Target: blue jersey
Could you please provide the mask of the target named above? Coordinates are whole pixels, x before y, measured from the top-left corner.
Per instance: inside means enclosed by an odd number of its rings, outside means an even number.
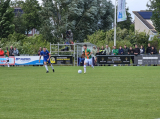
[[[40,52],[40,55],[44,57],[44,60],[49,58],[49,51],[47,49],[45,52],[43,51]]]

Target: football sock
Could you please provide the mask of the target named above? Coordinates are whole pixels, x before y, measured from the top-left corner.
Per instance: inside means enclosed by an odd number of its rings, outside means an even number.
[[[84,72],[86,72],[86,65],[84,65]]]
[[[45,67],[48,72],[48,68],[46,64]]]
[[[9,68],[9,64],[8,62],[8,66]]]
[[[95,68],[93,67],[95,66],[91,65],[92,68]]]
[[[52,71],[54,69],[52,65],[51,63],[51,65]]]

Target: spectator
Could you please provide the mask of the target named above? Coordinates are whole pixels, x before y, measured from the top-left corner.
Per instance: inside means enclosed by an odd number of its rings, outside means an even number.
[[[83,66],[85,58],[85,52],[83,50],[83,52],[80,59],[79,64],[79,66]]]
[[[66,32],[66,36],[67,40],[70,44],[74,44],[73,41],[73,34],[71,30],[70,29]],[[73,45],[70,46],[71,48],[72,51],[74,49],[73,46]]]
[[[118,55],[118,48],[117,50],[115,45],[113,51],[114,56],[115,55]]]
[[[129,54],[129,50],[127,46],[125,44],[124,46],[124,50],[123,48],[124,52],[124,55],[128,55]]]
[[[100,48],[98,46],[97,50],[96,55],[100,55]]]
[[[14,56],[13,51],[14,51],[13,46],[10,46],[9,56],[10,54],[10,56]]]
[[[92,52],[94,58],[96,56],[97,50],[95,46],[93,46]]]
[[[6,51],[5,49],[4,54],[6,59],[6,63],[4,63],[8,65],[8,67],[10,67],[9,64],[9,54],[8,47],[6,47]]]
[[[129,53],[130,55],[134,55],[134,49],[131,47],[130,46]],[[134,65],[134,56],[131,56],[132,62]]]
[[[41,46],[38,51],[38,55],[39,57],[41,50],[42,52],[42,50]]]
[[[152,46],[151,49],[151,55],[153,55],[157,54],[157,52],[156,48]],[[155,66],[157,66],[157,64],[152,65]]]
[[[140,50],[137,45],[135,45],[134,54],[134,55],[138,56],[136,55],[140,55]]]
[[[107,44],[105,50],[106,55],[110,55],[111,50],[110,52],[110,46],[109,48]]]
[[[99,53],[100,49],[101,48],[97,47],[96,56],[99,55],[100,55],[100,51]],[[97,63],[97,57],[96,57],[94,63],[95,61],[95,66]]]
[[[4,50],[3,52],[2,48],[0,48],[0,56],[4,56]]]
[[[124,53],[124,51],[120,45],[118,52],[119,55],[123,55]]]
[[[95,46],[94,45],[92,51],[92,55],[94,58],[94,62],[96,65],[96,56],[97,50]]]
[[[13,52],[14,56],[18,56],[19,54],[18,49],[17,51],[16,47],[14,47],[14,51]]]
[[[150,54],[151,52],[151,47],[149,42],[148,45],[148,46],[146,50],[146,54]]]
[[[151,49],[151,53],[149,54],[153,55],[158,53],[157,52],[156,48],[152,46]]]
[[[141,44],[140,53],[142,56],[145,52],[145,49]]]
[[[73,34],[71,30],[69,29],[66,33],[66,37],[68,42],[71,43],[69,42],[73,41]]]
[[[105,55],[106,54],[105,51],[104,47],[102,46],[100,51],[100,55]]]
[[[115,55],[113,53],[114,47],[113,45],[112,49],[113,47],[111,54],[111,55]]]

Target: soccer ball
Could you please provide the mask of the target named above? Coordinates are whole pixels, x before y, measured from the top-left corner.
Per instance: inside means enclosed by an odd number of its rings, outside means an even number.
[[[82,70],[78,70],[78,73],[81,74],[82,72]]]

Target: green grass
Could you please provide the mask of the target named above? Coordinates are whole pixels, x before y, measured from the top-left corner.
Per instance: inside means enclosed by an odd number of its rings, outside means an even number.
[[[155,119],[160,118],[160,67],[95,67],[94,70],[87,66],[87,74],[77,74],[78,69],[83,69],[83,67],[60,67],[56,66],[55,69],[55,73],[51,72],[51,68],[49,66],[50,73],[46,75],[44,67],[0,67],[0,119]]]

